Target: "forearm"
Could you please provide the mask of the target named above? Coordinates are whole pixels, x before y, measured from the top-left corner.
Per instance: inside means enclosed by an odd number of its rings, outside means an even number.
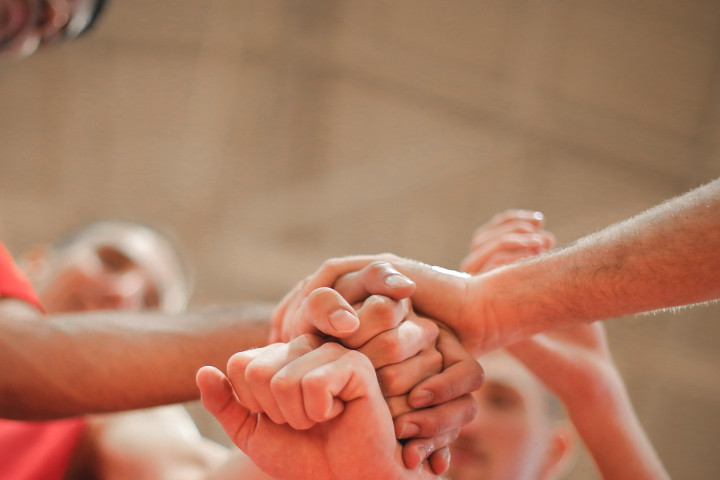
[[[667,472],[649,440],[636,415],[622,381],[616,371],[596,381],[585,390],[580,386],[574,390],[578,393],[573,399],[564,398],[563,402],[568,410],[568,414],[604,479],[613,480],[648,480],[669,479]]]
[[[223,370],[228,358],[237,351],[265,345],[268,337],[270,308],[263,306],[245,306],[168,316],[160,314],[107,312],[49,317],[45,320],[24,322],[0,316],[0,349],[3,367],[0,371],[0,417],[21,419],[41,419],[140,408],[195,399],[199,396],[194,380],[197,369],[203,365],[214,365]]]
[[[609,227],[566,248],[522,262],[504,267],[473,279],[468,307],[464,315],[495,323],[500,332],[497,339],[489,339],[496,348],[538,332],[585,322],[712,300],[720,297],[720,284],[717,273],[720,269],[720,256],[716,253],[720,245],[720,179],[660,205],[626,221]]]

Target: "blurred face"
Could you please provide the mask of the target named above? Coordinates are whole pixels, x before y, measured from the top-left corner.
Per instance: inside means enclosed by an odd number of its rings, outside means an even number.
[[[185,307],[187,292],[182,269],[172,248],[153,232],[145,228],[110,225],[92,231],[66,247],[52,253],[41,274],[32,276],[41,300],[48,313],[61,313],[100,310],[147,310],[178,311]]]
[[[0,0],[0,58],[22,58],[30,55],[42,45],[54,43],[64,38],[76,36],[89,22],[95,8],[96,0]]]
[[[478,404],[478,412],[473,422],[463,428],[459,437],[451,446],[450,478],[457,480],[535,480],[543,478],[541,472],[552,431],[552,424],[548,415],[548,398],[543,386],[515,359],[504,353],[493,353],[482,358],[481,362],[485,371],[485,381],[482,387],[474,393]]]

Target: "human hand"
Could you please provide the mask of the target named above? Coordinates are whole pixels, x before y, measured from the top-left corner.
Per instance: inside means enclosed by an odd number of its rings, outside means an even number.
[[[383,295],[397,300],[410,297],[416,310],[422,315],[439,321],[455,332],[466,347],[475,348],[477,343],[483,343],[483,324],[467,310],[469,275],[390,254],[345,257],[328,260],[314,273],[296,285],[294,289],[285,296],[273,313],[271,341],[286,340],[302,333],[323,333],[340,339],[350,335],[359,327],[359,321],[346,328],[337,328],[326,318],[313,315],[305,317],[299,313],[299,308],[318,289],[331,287],[342,295],[348,306],[365,298],[370,294]]]
[[[336,306],[344,311],[352,312],[351,305],[363,301],[372,294],[383,295],[396,300],[408,298],[415,289],[414,283],[387,264],[382,267],[371,265],[375,257],[346,257],[339,259],[326,261],[318,271],[299,282],[295,286],[279,303],[272,314],[270,342],[289,341],[305,333],[323,334],[336,338],[343,338],[354,334],[360,327],[360,323],[356,316],[351,318],[329,307]],[[346,282],[352,286],[352,295],[341,295],[333,296],[333,286],[337,278],[348,272],[355,272],[352,281]],[[376,258],[385,258],[383,254]]]
[[[445,472],[449,466],[449,453],[446,448],[457,436],[461,428],[474,418],[477,406],[474,398],[470,393],[481,386],[484,374],[480,364],[462,346],[452,332],[440,324],[438,340],[430,355],[441,362],[439,372],[416,384],[417,375],[412,375],[414,361],[422,362],[421,354],[400,364],[391,365],[377,371],[378,378],[393,416],[397,438],[406,440],[403,449],[403,458],[407,467],[412,468],[421,463],[428,454],[434,472],[440,474]]]
[[[197,381],[204,407],[216,417],[235,444],[253,459],[260,468],[277,478],[295,480],[321,480],[382,478],[387,479],[415,479],[436,478],[427,463],[411,471],[403,466],[401,445],[396,441],[391,417],[380,390],[373,367],[366,356],[333,343],[322,344],[318,337],[306,335],[285,344],[277,344],[236,354],[229,360],[227,377],[214,367],[204,367],[198,372]]]
[[[368,295],[382,270],[372,266],[364,270],[357,278],[365,282],[360,288],[357,282],[345,283],[356,290],[342,292],[354,303],[352,309],[359,322],[358,328],[352,333],[336,341],[367,356],[375,367],[381,380],[382,390],[390,405],[405,404],[404,410],[396,414],[396,431],[398,435],[405,429],[405,424],[413,420],[415,426],[409,428],[402,438],[420,437],[405,443],[403,455],[408,468],[414,468],[427,457],[436,473],[443,473],[447,466],[449,452],[445,448],[462,426],[472,419],[476,408],[469,393],[479,387],[482,381],[482,370],[475,360],[464,351],[457,340],[448,340],[453,336],[448,332],[444,332],[442,338],[438,338],[439,329],[435,322],[417,314],[408,299],[396,300],[379,295]],[[321,288],[311,293],[305,301],[301,302],[296,314],[302,325],[330,324],[321,320],[329,318],[339,309],[344,313],[349,312],[346,302],[338,292],[328,288]],[[410,416],[400,414],[408,411],[408,397],[413,408],[439,406],[421,410]],[[419,403],[422,390],[431,396],[425,403]],[[443,381],[458,382],[454,388],[444,387]],[[416,388],[409,397],[410,390],[422,383],[424,389]]]
[[[539,254],[552,249],[555,244],[555,236],[543,229],[544,225],[544,217],[541,212],[525,210],[506,210],[494,216],[491,220],[477,228],[473,235],[470,252],[461,262],[461,270],[473,274],[479,274],[508,263]]]

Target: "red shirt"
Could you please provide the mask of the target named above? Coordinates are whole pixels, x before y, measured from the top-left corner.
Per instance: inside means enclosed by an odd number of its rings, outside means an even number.
[[[82,418],[70,418],[65,420],[38,422],[15,421],[0,419],[0,478],[4,480],[60,480],[64,478],[86,426],[86,421]],[[0,298],[15,298],[26,302],[43,311],[37,295],[28,280],[17,266],[4,246],[0,243]]]
[[[18,268],[13,259],[2,243],[0,243],[0,298],[16,298],[32,305],[39,310],[44,311],[41,305],[38,297],[29,281],[20,269]]]

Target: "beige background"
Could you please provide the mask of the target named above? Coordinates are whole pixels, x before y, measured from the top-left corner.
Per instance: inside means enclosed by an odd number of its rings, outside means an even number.
[[[110,216],[144,221],[174,230],[185,242],[197,267],[196,304],[260,299],[274,301],[327,257],[352,253],[388,251],[451,267],[463,257],[474,227],[502,208],[521,207],[543,210],[561,245],[720,175],[720,3],[714,0],[500,1],[327,1],[116,0],[97,30],[81,40],[0,70],[0,234],[15,254],[31,242],[51,240],[86,221]],[[708,479],[720,473],[720,325],[717,306],[608,322],[613,350],[644,424],[674,479]],[[597,478],[585,457],[570,478]]]

